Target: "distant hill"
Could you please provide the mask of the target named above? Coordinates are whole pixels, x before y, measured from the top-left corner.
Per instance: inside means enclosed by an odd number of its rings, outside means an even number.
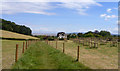
[[[38,39],[38,38],[27,35],[25,35],[21,34],[8,31],[2,30],[0,30],[0,35],[1,33],[0,37],[5,38],[9,38],[22,39]]]
[[[27,27],[24,25],[17,25],[16,23],[2,19],[0,19],[0,29],[14,32],[26,35],[31,35],[32,31],[29,27]]]

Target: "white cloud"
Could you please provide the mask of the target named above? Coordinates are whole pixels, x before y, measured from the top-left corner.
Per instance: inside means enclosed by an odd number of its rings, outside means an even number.
[[[105,19],[103,20],[109,20],[110,19],[117,18],[119,16],[113,15],[101,14],[100,17],[103,18]]]
[[[117,15],[113,15],[113,13],[111,12],[116,11],[119,9],[117,8],[113,7],[115,8],[109,8],[106,10],[106,14],[101,14],[100,17],[103,18],[105,19],[103,20],[107,20],[105,21],[112,19],[118,18],[118,16]]]
[[[101,14],[100,17],[104,17],[108,14]]]
[[[110,9],[107,9],[108,14],[109,13],[112,13],[112,9],[108,8]]]
[[[90,6],[96,5],[97,6],[101,6],[103,5],[99,4],[92,0],[88,0],[92,2],[64,2],[60,4],[58,4],[59,6],[64,7],[70,9],[75,10],[79,13],[78,14],[82,15],[86,15],[85,11],[89,8],[90,8]]]
[[[55,13],[44,12],[46,11],[44,10],[50,10],[54,8],[55,7],[52,7],[49,3],[45,2],[47,3],[41,3],[43,2],[38,3],[34,2],[36,3],[32,2],[26,2],[28,3],[22,2],[16,2],[18,3],[14,2],[11,3],[5,2],[3,3],[2,3],[1,7],[2,5],[2,14],[9,14],[22,13],[31,13],[38,14],[51,15],[55,15]]]
[[[40,0],[29,0],[30,1],[26,0],[21,0],[17,1],[19,0],[13,0],[12,2],[8,2],[11,0],[4,0],[6,1],[1,4],[3,5],[0,5],[0,6],[2,9],[2,14],[8,14],[23,13],[31,13],[40,14],[49,15],[53,15],[57,14],[53,12],[51,13],[52,12],[47,12],[47,10],[51,10],[55,8],[63,7],[74,10],[78,12],[78,14],[82,15],[86,15],[86,13],[85,13],[88,8],[90,8],[90,6],[95,6],[93,5],[98,6],[102,6],[102,5],[98,3],[93,0],[77,0],[79,1],[71,0],[67,1],[63,0],[58,0],[60,1],[54,0],[60,3],[59,4],[55,4],[55,6],[52,6],[51,2],[49,1],[51,0],[41,0],[39,1],[41,2],[37,2]]]

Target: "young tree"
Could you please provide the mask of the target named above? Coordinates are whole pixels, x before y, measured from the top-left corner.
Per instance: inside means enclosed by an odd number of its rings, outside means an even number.
[[[77,35],[78,37],[82,37],[83,35],[83,33],[78,33]]]

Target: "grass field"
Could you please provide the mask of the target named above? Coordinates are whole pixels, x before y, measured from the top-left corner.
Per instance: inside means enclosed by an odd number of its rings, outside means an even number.
[[[19,59],[17,63],[14,64],[13,69],[89,69],[89,68],[78,62],[74,62],[75,58],[74,60],[72,57],[66,55],[58,50],[55,49],[43,42],[37,42],[37,43],[29,47],[28,49],[23,56]]]
[[[15,54],[16,44],[20,45],[18,46],[19,48],[19,52],[18,50],[19,54],[19,59],[20,57],[22,53],[21,54],[22,50],[23,41],[9,40],[2,40],[2,68],[5,69],[9,69],[11,66],[15,61],[14,62],[15,58]]]
[[[109,42],[107,45],[99,45],[99,48],[97,49],[91,49],[87,46],[83,46],[82,44],[74,43],[74,42],[69,40],[69,41],[66,42],[62,41],[58,41],[58,50],[61,50],[62,52],[63,42],[65,43],[65,54],[66,54],[73,57],[74,58],[76,58],[77,54],[76,56],[77,52],[77,47],[79,44],[80,48],[80,62],[93,69],[118,69],[118,47],[110,47],[110,46]],[[56,42],[54,41],[50,41],[50,45],[54,47],[55,49],[56,45]]]
[[[2,35],[0,35],[0,37],[6,38],[10,38],[23,39],[38,39],[38,38],[26,35],[16,33],[8,31],[2,30],[0,30],[0,34],[2,31]]]
[[[12,67],[15,69],[21,68],[19,69],[29,69],[27,68],[35,69],[39,68],[44,69],[54,69],[70,68],[85,68],[90,67],[92,69],[117,69],[118,67],[118,47],[110,47],[110,46],[109,42],[107,45],[99,45],[98,49],[89,49],[89,47],[87,46],[83,46],[82,44],[74,43],[73,41],[69,40],[67,42],[62,41],[58,41],[58,50],[55,49],[56,45],[56,43],[55,41],[51,41],[49,42],[51,46],[47,45],[46,43],[40,42],[37,43],[30,46],[30,47],[22,57],[21,53],[22,55],[22,47],[23,41],[9,40],[2,40],[2,59],[3,69],[10,69],[11,67],[14,63],[15,57],[14,58],[15,52],[16,43],[17,44],[19,44],[19,58],[20,58],[17,64],[16,64]],[[80,47],[80,63],[82,63],[82,64],[71,62],[76,60],[77,48],[78,44]],[[61,53],[63,45],[62,46],[63,42],[65,43],[65,54]],[[62,63],[64,64],[59,64]],[[66,64],[65,66],[63,65]],[[67,66],[69,67],[64,67]],[[52,48],[53,47],[55,48]],[[61,51],[58,51],[59,50]],[[65,62],[62,62],[63,61]],[[28,64],[25,64],[26,63]],[[69,65],[70,64],[72,65]],[[85,65],[82,65],[83,64]],[[76,66],[77,64],[77,67]]]
[[[23,55],[22,52],[22,47],[23,41],[7,40],[2,40],[2,57],[3,55],[2,60],[2,69],[11,69],[11,67],[14,69],[19,69],[17,68],[22,69],[89,69],[89,68],[78,62],[74,62],[75,58],[74,60],[73,58],[62,53],[58,50],[55,49],[43,42],[39,42],[35,44],[32,44],[28,49],[28,51],[27,49]],[[18,62],[15,65],[15,49],[17,43],[19,46],[18,57],[19,55],[18,59],[19,58]]]

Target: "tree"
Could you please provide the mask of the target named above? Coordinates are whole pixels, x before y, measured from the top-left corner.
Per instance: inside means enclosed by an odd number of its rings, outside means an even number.
[[[91,31],[89,31],[84,34],[87,34],[92,33],[93,35],[93,32]]]
[[[77,36],[74,32],[71,36],[71,38],[77,38]]]
[[[98,34],[94,34],[95,37],[100,37],[102,36]]]
[[[71,34],[68,34],[67,37],[68,41],[71,37]]]
[[[88,34],[84,34],[84,37],[94,37],[93,33],[86,33]]]
[[[27,35],[31,35],[32,32],[30,28],[23,25],[18,25],[13,22],[2,19],[0,19],[1,20],[0,23],[0,29],[1,29],[14,32]]]
[[[78,37],[82,37],[84,35],[82,33],[78,33],[77,35]]]
[[[94,34],[99,34],[99,32],[100,31],[96,30],[95,29]]]
[[[107,37],[111,35],[109,31],[100,31],[99,35],[100,34],[102,36],[103,36]]]

